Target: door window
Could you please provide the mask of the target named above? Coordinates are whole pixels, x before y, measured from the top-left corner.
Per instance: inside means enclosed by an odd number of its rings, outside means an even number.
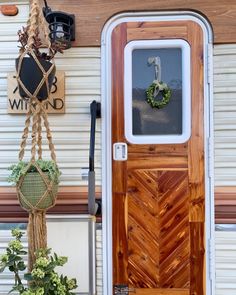
[[[190,135],[191,126],[190,125],[191,120],[190,115],[191,114],[190,105],[191,98],[190,93],[190,47],[185,40],[164,40],[152,41],[148,40],[142,41],[133,41],[128,44],[125,49],[125,130],[127,140],[133,143],[181,143],[187,141]],[[152,107],[147,101],[147,96],[146,92],[148,88],[155,81],[162,82],[170,89],[171,93],[169,101],[163,108]],[[154,101],[161,102],[164,97],[164,92],[157,89],[156,93],[152,92]]]

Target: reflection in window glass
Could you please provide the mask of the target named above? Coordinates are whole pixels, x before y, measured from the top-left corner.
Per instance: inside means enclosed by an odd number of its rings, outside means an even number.
[[[181,48],[161,48],[159,49],[137,49],[132,51],[132,93],[133,131],[133,135],[181,135],[183,131],[182,122],[182,52]],[[154,56],[159,56],[161,61],[161,79],[163,82],[168,84],[172,91],[172,95],[169,104],[162,109],[152,108],[146,101],[146,95],[145,90],[148,88],[155,78],[154,66],[148,66],[148,58]],[[158,95],[156,99],[162,99]]]

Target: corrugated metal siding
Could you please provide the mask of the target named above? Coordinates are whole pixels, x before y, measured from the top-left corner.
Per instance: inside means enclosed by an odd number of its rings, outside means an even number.
[[[215,140],[215,186],[232,186],[236,185],[236,107],[236,45],[218,45],[214,47],[214,118]]]
[[[236,294],[236,232],[220,232],[216,231],[215,235],[216,243],[215,241],[216,249],[216,295],[232,295]]]
[[[65,84],[66,100],[66,114],[60,115],[49,115],[50,122],[57,154],[58,164],[62,171],[61,181],[61,185],[87,185],[87,180],[82,180],[82,168],[88,168],[88,159],[90,128],[90,102],[95,99],[100,102],[100,48],[73,48],[57,56],[56,61],[57,69],[65,71],[66,80]],[[16,17],[6,17],[0,14],[0,143],[0,186],[7,185],[8,168],[10,164],[17,162],[17,157],[21,135],[23,129],[25,116],[21,115],[11,115],[7,114],[7,74],[14,71],[14,59],[18,56],[17,39],[17,31],[25,24],[28,14],[28,2],[24,1],[16,1],[20,12]],[[101,180],[100,139],[100,123],[98,120],[96,139],[95,164],[97,185],[99,185]],[[45,159],[49,156],[46,140],[44,136],[43,147],[45,150]],[[26,159],[29,158],[29,146],[27,146]]]

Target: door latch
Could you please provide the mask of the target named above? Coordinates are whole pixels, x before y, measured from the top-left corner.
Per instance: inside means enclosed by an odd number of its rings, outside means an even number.
[[[127,144],[123,142],[117,142],[113,144],[113,159],[116,161],[126,161],[127,159]]]
[[[114,285],[114,294],[117,295],[129,295],[129,291],[130,292],[136,293],[136,292],[135,288],[129,288],[128,285],[124,284],[116,284],[118,285]]]

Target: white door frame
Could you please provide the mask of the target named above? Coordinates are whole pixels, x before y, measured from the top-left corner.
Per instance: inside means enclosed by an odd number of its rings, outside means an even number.
[[[153,12],[123,13],[112,17],[106,24],[102,32],[101,47],[101,73],[102,77],[101,81],[102,93],[102,153],[102,201],[103,223],[103,295],[113,295],[113,288],[112,247],[112,172],[111,123],[111,99],[112,95],[111,90],[111,37],[113,29],[120,23],[132,21],[169,21],[190,20],[199,24],[202,28],[204,35],[204,120],[205,136],[204,140],[205,144],[205,221],[206,269],[206,295],[215,295],[215,284],[214,233],[214,191],[213,168],[213,100],[212,96],[213,90],[213,74],[212,70],[213,66],[212,61],[213,57],[212,48],[213,37],[211,27],[207,20],[199,14],[189,11],[169,11],[165,12]]]

